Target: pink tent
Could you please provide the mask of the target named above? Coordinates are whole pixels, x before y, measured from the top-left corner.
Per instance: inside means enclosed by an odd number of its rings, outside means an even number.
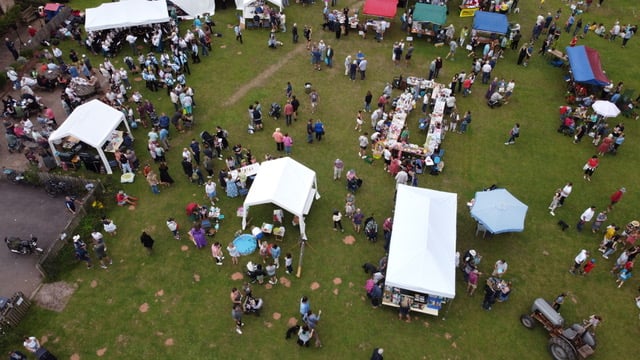
[[[366,0],[363,9],[363,15],[389,18],[394,18],[397,12],[397,8],[398,0]]]

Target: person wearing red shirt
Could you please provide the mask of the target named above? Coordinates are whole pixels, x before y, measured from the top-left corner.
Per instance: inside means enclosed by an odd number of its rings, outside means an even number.
[[[611,201],[609,206],[608,209],[611,210],[612,210],[613,206],[618,203],[626,192],[626,188],[622,187],[611,195],[610,200]]]
[[[294,112],[294,108],[291,102],[291,100],[288,100],[286,105],[284,107],[284,113],[285,117],[286,125],[289,126],[292,124],[292,120]]]
[[[598,166],[599,164],[599,160],[597,155],[593,155],[584,166],[584,174],[583,178],[588,181],[591,181],[591,177]]]
[[[33,26],[29,25],[28,28],[28,35],[29,33],[30,37],[34,37],[37,33],[37,28],[36,30]]]

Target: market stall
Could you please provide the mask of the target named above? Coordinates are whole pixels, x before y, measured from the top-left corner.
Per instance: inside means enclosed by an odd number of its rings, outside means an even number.
[[[105,151],[115,151],[114,147],[109,145],[112,143],[122,142],[122,132],[118,132],[117,128],[124,123],[127,133],[131,134],[131,131],[123,113],[108,105],[98,100],[93,100],[82,105],[78,106],[62,124],[59,128],[50,135],[48,141],[51,149],[55,156],[56,162],[60,165],[59,151],[55,148],[58,143],[64,145],[63,141],[68,138],[75,139],[73,141],[82,142],[96,149],[105,169],[108,174],[112,173]]]
[[[599,86],[605,86],[611,83],[602,69],[598,51],[592,48],[585,46],[577,46],[573,47],[568,47],[565,49],[568,57],[573,78],[575,82],[585,84]]]
[[[446,24],[447,12],[447,7],[445,6],[436,5],[421,3],[416,3],[414,11],[411,32],[420,36],[434,37],[442,25]]]
[[[398,0],[365,0],[362,13],[366,16],[375,17],[380,17],[392,19],[396,16]]]
[[[398,185],[392,236],[390,244],[382,305],[398,307],[404,297],[409,297],[413,302],[411,306],[412,311],[438,316],[443,305],[455,298],[455,271],[457,194],[403,185]]]
[[[129,0],[120,2],[104,3],[95,8],[87,8],[85,16],[85,31],[95,31],[119,28],[125,28],[142,25],[164,23],[170,21],[166,1]]]
[[[317,190],[316,172],[288,157],[284,157],[274,160],[266,161],[261,164],[254,181],[243,204],[242,218],[242,228],[245,229],[247,224],[247,217],[250,206],[272,203],[298,217],[301,238],[306,239],[304,216],[308,214],[314,199],[319,199],[320,195]]]
[[[474,13],[473,29],[477,31],[480,38],[491,38],[491,36],[495,34],[504,35],[509,31],[509,24],[507,16],[503,14],[492,12],[478,11]]]

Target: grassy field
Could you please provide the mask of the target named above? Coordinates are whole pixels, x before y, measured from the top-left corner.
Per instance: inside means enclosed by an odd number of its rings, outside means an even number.
[[[374,347],[384,347],[388,358],[427,359],[509,358],[539,359],[548,357],[544,330],[527,331],[517,320],[537,296],[551,300],[562,291],[572,294],[561,310],[568,322],[577,322],[597,312],[605,319],[598,331],[598,348],[594,359],[632,358],[638,331],[638,311],[633,301],[638,284],[634,278],[618,290],[608,270],[614,262],[597,256],[597,268],[587,277],[575,277],[566,271],[581,248],[595,252],[601,236],[572,229],[562,233],[555,223],[561,218],[572,226],[588,205],[607,206],[609,195],[622,185],[629,191],[608,218],[620,226],[635,218],[638,203],[634,152],[638,152],[636,120],[619,117],[610,123],[625,121],[627,140],[616,156],[605,156],[591,183],[583,182],[581,167],[596,150],[587,140],[577,145],[556,132],[558,107],[564,104],[565,71],[548,65],[548,59],[535,55],[527,68],[516,66],[517,53],[509,51],[494,70],[495,76],[515,79],[517,84],[511,103],[498,109],[488,109],[482,96],[487,88],[476,82],[471,97],[457,99],[460,111],[472,110],[473,122],[467,135],[449,134],[444,141],[446,168],[441,176],[420,175],[419,186],[458,193],[457,249],[476,248],[484,257],[480,271],[489,272],[497,258],[507,259],[514,290],[508,302],[496,304],[490,313],[481,309],[482,293],[467,297],[461,277],[457,281],[457,295],[445,319],[418,315],[411,324],[398,321],[394,308],[372,309],[364,297],[362,263],[376,261],[384,254],[381,244],[370,244],[359,234],[355,245],[344,245],[343,236],[354,233],[348,225],[345,235],[331,231],[331,209],[344,207],[345,183],[331,181],[333,159],[341,157],[347,169],[354,168],[366,183],[356,195],[357,205],[366,213],[374,213],[379,222],[392,214],[394,180],[383,172],[380,161],[370,166],[357,157],[357,133],[353,131],[355,116],[368,89],[377,97],[395,75],[427,76],[429,61],[448,52],[446,47],[437,48],[418,38],[411,67],[395,67],[390,59],[392,42],[404,38],[397,19],[382,43],[349,35],[336,42],[334,34],[321,32],[321,4],[306,7],[295,5],[287,9],[287,28],[297,21],[300,31],[305,23],[314,26],[313,40],[322,39],[336,49],[335,68],[314,72],[302,44],[292,44],[290,32],[277,35],[286,45],[276,50],[267,48],[267,30],[245,30],[243,46],[235,41],[231,25],[235,23],[234,10],[221,10],[215,15],[217,33],[212,55],[192,67],[189,83],[196,91],[196,129],[186,134],[172,134],[173,150],[168,153],[170,172],[178,183],[155,197],[142,179],[124,189],[142,200],[134,211],[110,206],[107,212],[119,227],[118,236],[106,240],[115,264],[108,270],[87,270],[80,264],[60,274],[60,279],[78,286],[64,313],[56,313],[35,307],[17,330],[1,339],[3,349],[19,348],[22,333],[48,337],[47,347],[60,358],[162,358],[295,358],[340,359],[367,358]],[[306,222],[309,241],[301,279],[278,273],[292,282],[290,288],[280,284],[270,289],[254,286],[254,293],[266,300],[262,317],[246,316],[244,335],[235,334],[228,297],[231,287],[240,287],[242,281],[231,280],[231,274],[243,270],[248,258],[243,258],[240,265],[215,266],[208,250],[197,251],[187,240],[173,241],[163,221],[173,215],[184,228],[189,224],[183,209],[188,202],[204,200],[204,189],[189,183],[180,170],[180,149],[202,130],[212,131],[218,124],[229,130],[231,143],[241,143],[259,158],[275,150],[270,135],[275,127],[284,127],[284,121],[265,120],[265,131],[247,135],[247,106],[258,99],[266,110],[271,102],[284,103],[286,81],[290,81],[302,103],[300,119],[288,130],[294,139],[293,158],[316,170],[322,198],[314,203]],[[474,237],[475,225],[464,204],[479,190],[494,183],[506,188],[529,206],[525,232],[484,238]],[[626,48],[591,35],[579,42],[599,49],[604,69],[613,82],[624,81],[627,89],[638,87],[633,71],[638,44],[634,37]],[[288,319],[297,316],[300,296],[309,295],[313,310],[324,310],[319,328],[324,347],[304,349],[284,339]],[[582,16],[584,22],[603,22],[609,29],[616,18],[622,23],[637,22],[635,1],[608,2]],[[537,14],[562,8],[561,24],[570,12],[564,2],[549,0],[541,11],[537,2],[522,2],[520,14],[510,15],[510,21],[521,23],[526,39]],[[243,199],[229,199],[222,193],[220,205],[226,217],[215,240],[226,245],[241,226],[235,212]],[[351,82],[344,76],[342,62],[347,54],[354,55],[360,48],[369,58],[367,81]],[[554,219],[546,209],[555,189],[572,180],[575,190]],[[305,119],[321,118],[328,133],[321,143],[305,144]],[[445,83],[459,70],[469,71],[471,61],[459,55],[455,61],[446,61],[440,79]],[[312,115],[302,87],[310,81],[320,94],[319,113]],[[274,71],[267,81],[257,83],[235,103],[227,102],[239,89],[265,71]],[[173,109],[164,92],[148,93],[140,81],[136,85],[163,112]],[[144,229],[156,239],[155,254],[149,258],[137,238]],[[250,210],[255,224],[271,219],[272,206],[264,205]],[[417,128],[418,111],[408,117],[412,141],[421,145],[425,137]],[[282,247],[297,259],[296,232],[290,228]],[[515,146],[503,145],[514,122],[521,123],[521,136]],[[145,129],[136,130],[138,155],[145,159]],[[472,18],[459,18],[453,9],[448,19],[458,28],[471,25]],[[80,8],[96,6],[100,1],[72,1],[71,5]],[[565,32],[558,45],[561,49],[571,40]],[[362,3],[349,2],[338,5],[361,8]],[[321,287],[310,290],[315,281]]]

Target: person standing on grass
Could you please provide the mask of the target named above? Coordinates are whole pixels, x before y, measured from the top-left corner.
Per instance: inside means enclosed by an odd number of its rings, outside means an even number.
[[[609,204],[608,209],[610,212],[613,208],[613,206],[617,204],[621,199],[626,192],[626,187],[622,187],[619,189],[610,196],[610,206]]]
[[[333,230],[336,231],[338,230],[338,227],[342,233],[344,230],[341,223],[342,215],[340,211],[338,210],[334,210],[333,213],[332,217],[333,223]]]
[[[508,140],[503,144],[508,145],[516,144],[515,143],[515,139],[519,137],[520,129],[520,124],[518,123],[516,123],[509,133],[510,136]]]
[[[370,360],[382,360],[385,358],[383,357],[384,349],[382,348],[375,348],[370,358]]]
[[[560,309],[562,304],[564,303],[565,297],[568,295],[564,292],[557,296],[552,305],[552,308],[557,312],[559,312]]]
[[[236,248],[234,243],[232,242],[227,246],[227,250],[232,260],[232,264],[237,265],[239,262],[240,253],[238,249]]]
[[[99,237],[92,235],[94,244],[94,251],[100,262],[100,267],[107,270],[107,261],[110,266],[114,262],[110,259],[106,252],[106,246],[103,237],[99,232]]]
[[[234,320],[236,326],[235,330],[239,335],[243,334],[242,330],[240,329],[245,325],[242,321],[242,317],[243,311],[241,305],[235,303],[232,307],[231,315],[233,320]]]
[[[309,300],[307,296],[303,296],[300,300],[300,304],[299,309],[300,315],[303,321],[305,316],[310,310],[310,304]]]
[[[291,100],[287,100],[287,102],[284,107],[285,122],[288,127],[292,124],[292,121],[294,113],[294,108],[292,104],[291,105]]]
[[[334,161],[333,172],[333,177],[334,181],[338,180],[341,178],[342,172],[344,168],[344,164],[342,160],[338,158]]]
[[[284,146],[283,142],[284,136],[282,133],[280,128],[276,128],[272,135],[272,137],[274,140],[276,144],[276,150],[278,151],[282,151],[284,150]],[[286,104],[289,105],[291,104]]]
[[[319,95],[315,89],[313,89],[310,94],[309,97],[310,97],[311,111],[312,114],[316,112],[318,107],[319,97]]]
[[[144,231],[143,231],[140,237],[140,240],[143,246],[147,251],[149,255],[151,255],[153,251],[154,239]]]
[[[321,141],[323,136],[325,133],[325,129],[323,124],[320,119],[317,119],[314,125],[314,127],[315,137],[317,141]]]
[[[469,296],[473,296],[473,294],[477,288],[478,283],[479,281],[479,277],[483,274],[476,269],[471,270],[468,275],[467,288],[467,292]]]
[[[559,207],[563,206],[566,199],[571,194],[573,185],[572,182],[569,182],[562,188],[561,193],[561,197],[559,201],[558,207]]]
[[[73,236],[73,240],[75,256],[78,260],[83,261],[85,261],[87,265],[87,269],[90,269],[92,266],[92,262],[87,250],[86,244],[80,239],[80,235],[77,234]]]
[[[292,137],[290,137],[288,133],[285,133],[283,139],[284,151],[286,156],[290,156],[293,143],[293,141]]]
[[[286,274],[290,274],[293,273],[293,260],[292,255],[291,253],[287,253],[285,256],[285,262]]]
[[[581,275],[585,276],[586,275],[595,267],[596,260],[592,258],[592,259],[585,264],[581,272]]]
[[[460,125],[460,131],[457,133],[462,134],[463,134],[467,131],[468,127],[472,120],[471,116],[471,112],[470,110],[465,113],[465,114]]]
[[[358,138],[359,145],[360,149],[359,152],[359,156],[364,159],[367,155],[367,151],[369,144],[368,132],[366,132]]]
[[[222,245],[218,242],[215,242],[212,246],[211,248],[212,252],[212,256],[215,260],[216,261],[216,265],[223,265],[224,256],[223,255]]]
[[[595,210],[596,208],[593,204],[592,206],[588,208],[582,213],[578,222],[576,226],[576,229],[580,232],[583,230],[584,224],[591,221],[594,215],[595,215]]]
[[[322,312],[320,309],[317,315],[315,314],[310,310],[309,310],[305,317],[302,319],[306,322],[305,323],[313,333],[313,338],[315,338],[315,346],[318,347],[322,347],[322,344],[317,331],[317,326]]]
[[[582,249],[578,255],[574,258],[574,265],[569,270],[570,273],[575,275],[576,270],[580,269],[580,268],[587,259],[588,258],[590,253],[586,250]]]
[[[584,169],[584,173],[583,178],[588,181],[591,181],[591,177],[599,165],[599,160],[597,155],[593,155],[587,162],[584,166],[583,169]]]
[[[276,268],[277,269],[278,269],[280,265],[279,258],[281,254],[281,249],[277,244],[273,244],[271,248],[271,256],[273,259],[274,264]]]
[[[368,90],[365,96],[364,101],[364,111],[367,112],[371,112],[371,103],[373,95],[372,94],[370,90]]]
[[[557,189],[554,194],[552,201],[549,206],[548,208],[550,211],[551,216],[555,216],[555,212],[554,212],[557,207],[560,206],[560,201],[562,198],[562,191],[561,189]]]
[[[179,227],[175,220],[172,218],[168,218],[166,222],[166,224],[168,228],[171,232],[175,240],[180,240],[179,230],[178,229]]]

